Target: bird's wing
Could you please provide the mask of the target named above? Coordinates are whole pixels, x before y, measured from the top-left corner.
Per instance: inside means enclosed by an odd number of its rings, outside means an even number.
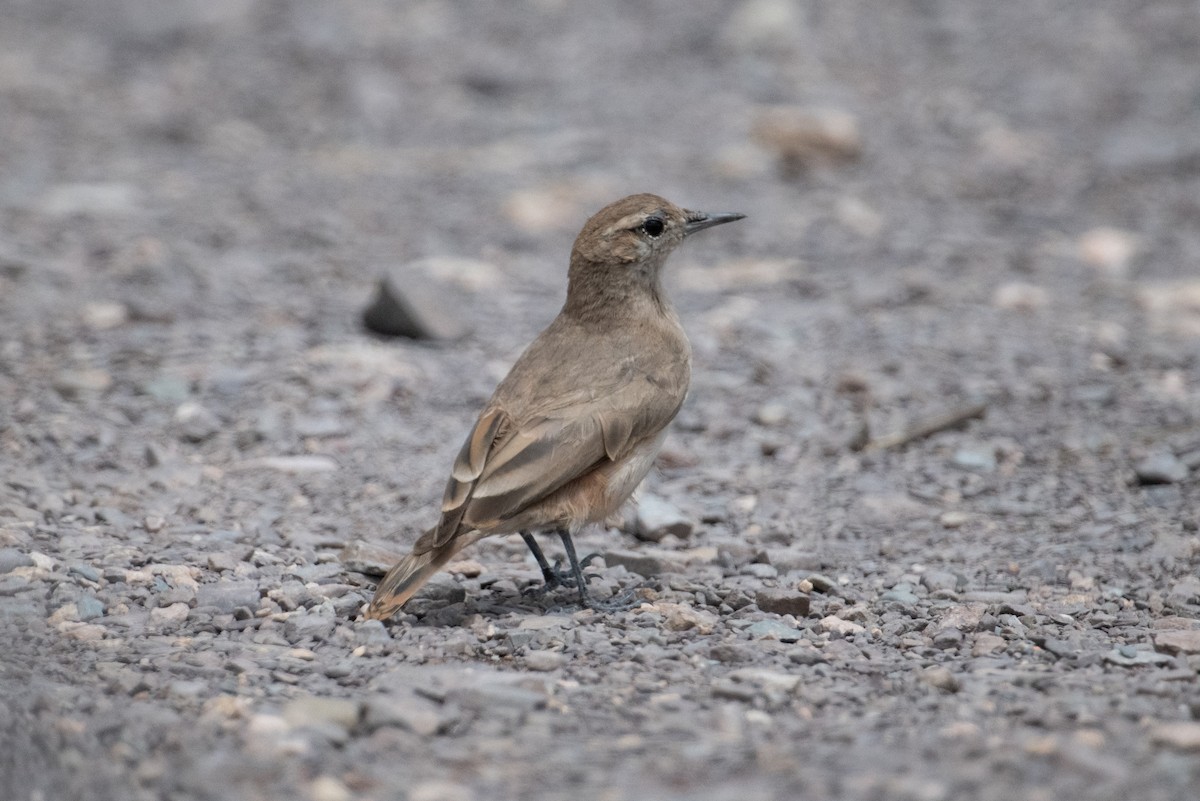
[[[609,461],[619,461],[638,444],[662,430],[676,414],[683,400],[681,393],[668,391],[643,375],[626,382],[611,392],[579,398],[519,424],[501,408],[490,407],[482,414],[457,457],[444,495],[441,522],[417,544],[429,548],[440,547],[463,530],[485,528],[514,516],[561,487]]]

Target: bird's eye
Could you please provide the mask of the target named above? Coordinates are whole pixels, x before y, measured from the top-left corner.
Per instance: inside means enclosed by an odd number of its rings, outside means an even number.
[[[665,228],[664,220],[657,217],[650,217],[642,224],[641,228],[646,234],[652,238],[657,238],[662,234]]]

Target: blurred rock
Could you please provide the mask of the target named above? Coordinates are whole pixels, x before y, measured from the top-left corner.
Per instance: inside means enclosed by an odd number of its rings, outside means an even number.
[[[762,611],[774,614],[785,615],[791,615],[798,618],[806,617],[809,613],[810,605],[810,599],[807,594],[793,590],[781,589],[765,589],[755,593],[755,602]]]
[[[1045,307],[1049,300],[1049,295],[1044,288],[1024,282],[1012,282],[1002,285],[995,290],[992,297],[992,304],[1001,309],[1012,311],[1031,312]]]
[[[1170,654],[1200,654],[1200,629],[1195,630],[1172,630],[1159,632],[1154,635],[1154,642],[1156,650]]]
[[[1200,722],[1188,721],[1175,721],[1155,725],[1150,730],[1149,734],[1151,741],[1179,750],[1187,751],[1200,752]]]
[[[1139,484],[1146,485],[1173,484],[1183,480],[1188,477],[1189,471],[1186,465],[1168,451],[1161,451],[1150,454],[1141,460],[1133,467]]]
[[[459,310],[463,308],[462,298],[443,284],[431,279],[423,269],[411,264],[390,269],[379,281],[375,297],[363,314],[363,323],[370,331],[389,336],[400,336],[415,339],[450,341],[461,339],[471,333],[472,328],[460,317]]]
[[[1119,229],[1108,227],[1098,227],[1088,231],[1081,236],[1078,242],[1079,254],[1084,262],[1096,268],[1108,277],[1121,279],[1127,275],[1129,263],[1138,251],[1138,239],[1132,233]]]
[[[55,376],[53,384],[55,390],[66,397],[74,397],[85,393],[98,392],[103,392],[112,386],[113,381],[112,377],[106,370],[97,369],[66,370],[62,371]]]
[[[758,54],[789,53],[801,46],[806,27],[799,5],[789,0],[744,0],[733,10],[722,31],[722,41],[736,53],[754,53]]]
[[[44,195],[39,205],[42,212],[50,216],[67,217],[83,215],[90,216],[120,216],[129,214],[136,210],[139,202],[138,190],[132,184],[114,183],[74,183],[55,186]]]
[[[658,542],[668,535],[673,535],[681,539],[685,539],[690,536],[694,528],[694,523],[684,515],[684,513],[671,503],[655,495],[646,494],[637,500],[634,534],[641,540],[653,542]]]
[[[207,408],[199,403],[189,401],[181,404],[176,410],[174,420],[178,436],[185,441],[196,443],[202,442],[210,438],[220,431],[221,423],[217,416]]]
[[[402,558],[403,554],[398,551],[382,548],[360,541],[354,541],[347,544],[340,552],[339,558],[346,570],[372,576],[384,576],[389,568]]]
[[[129,308],[123,304],[117,302],[95,301],[84,305],[81,316],[85,325],[94,330],[107,330],[121,326],[129,320]]]
[[[846,111],[830,108],[774,107],[761,110],[751,130],[755,141],[775,154],[785,175],[792,177],[814,166],[835,165],[855,160],[861,155],[862,146],[857,119]]]

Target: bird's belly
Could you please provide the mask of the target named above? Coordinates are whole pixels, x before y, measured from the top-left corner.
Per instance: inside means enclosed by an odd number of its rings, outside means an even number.
[[[649,472],[666,436],[666,428],[655,437],[640,444],[622,460],[605,466],[596,472],[603,477],[602,500],[588,518],[588,522],[601,522],[616,512],[629,497]]]

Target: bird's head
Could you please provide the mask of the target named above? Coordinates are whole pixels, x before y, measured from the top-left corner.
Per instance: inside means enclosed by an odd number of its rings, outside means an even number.
[[[656,294],[659,290],[659,273],[668,256],[688,236],[706,228],[744,218],[741,213],[709,213],[686,210],[654,194],[636,194],[621,199],[603,208],[589,219],[576,239],[572,252],[568,304],[575,295],[578,300],[600,298],[621,287],[642,287]]]

